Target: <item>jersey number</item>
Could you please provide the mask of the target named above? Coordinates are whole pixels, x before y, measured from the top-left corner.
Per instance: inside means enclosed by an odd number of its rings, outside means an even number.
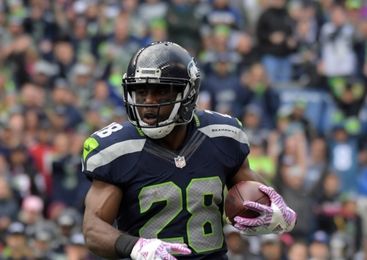
[[[181,188],[172,182],[166,182],[161,184],[144,187],[139,194],[140,213],[145,213],[152,207],[154,203],[162,202],[166,202],[165,207],[158,213],[152,217],[139,231],[139,236],[149,238],[157,237],[160,232],[186,207],[187,210],[191,215],[186,224],[187,229],[188,245],[198,253],[214,250],[222,247],[223,243],[222,224],[222,216],[218,206],[222,201],[222,183],[219,177],[202,178],[192,179],[185,191],[186,197],[184,202]],[[165,241],[184,243],[183,237],[164,238]]]
[[[100,130],[95,132],[96,135],[101,138],[107,137],[111,135],[112,133],[117,131],[123,128],[123,126],[115,122],[114,122]]]

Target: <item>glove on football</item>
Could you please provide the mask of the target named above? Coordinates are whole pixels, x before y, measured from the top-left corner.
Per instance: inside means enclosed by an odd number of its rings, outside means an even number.
[[[294,227],[296,222],[297,216],[295,212],[290,208],[286,204],[283,199],[272,187],[262,185],[258,187],[260,190],[269,196],[271,202],[271,206],[269,206],[254,202],[250,201],[245,201],[243,204],[245,207],[258,212],[260,215],[255,218],[245,218],[237,215],[234,219],[234,227],[240,230],[246,235],[254,235],[274,233],[280,234],[282,233],[291,231]]]

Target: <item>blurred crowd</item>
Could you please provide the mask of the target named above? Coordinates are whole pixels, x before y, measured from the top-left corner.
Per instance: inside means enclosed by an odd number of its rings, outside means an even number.
[[[83,210],[83,199],[90,183],[81,173],[82,144],[85,138],[95,131],[114,121],[121,122],[127,120],[121,96],[121,79],[131,56],[137,49],[153,41],[168,40],[176,42],[188,49],[198,60],[203,78],[198,107],[236,116],[241,120],[247,132],[251,145],[250,166],[281,192],[288,204],[298,213],[298,223],[291,233],[279,236],[273,235],[244,237],[229,225],[224,230],[229,247],[229,259],[367,259],[367,105],[366,96],[367,56],[367,3],[361,0],[78,0],[0,0],[0,259],[98,259],[86,250],[81,229]]]

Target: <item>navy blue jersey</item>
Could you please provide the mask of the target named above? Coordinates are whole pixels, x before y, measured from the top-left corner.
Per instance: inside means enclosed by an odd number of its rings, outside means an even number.
[[[128,122],[121,124],[114,123],[93,134],[85,141],[83,157],[83,171],[89,178],[99,180],[113,184],[121,188],[123,192],[123,197],[117,222],[118,228],[132,235],[148,238],[157,238],[170,242],[184,242],[192,249],[193,255],[181,258],[201,259],[204,255],[210,259],[218,259],[225,254],[224,236],[222,230],[223,222],[223,191],[225,186],[239,169],[249,152],[248,138],[237,120],[229,116],[209,111],[197,111],[193,120],[188,126],[188,134],[180,151],[172,151],[158,145],[151,139],[147,138],[136,128]]]

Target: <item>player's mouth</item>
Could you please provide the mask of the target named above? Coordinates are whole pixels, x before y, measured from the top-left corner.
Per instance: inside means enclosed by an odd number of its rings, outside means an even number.
[[[143,117],[143,121],[147,124],[151,126],[152,126],[156,125],[158,120],[157,115],[156,113],[144,113]]]

